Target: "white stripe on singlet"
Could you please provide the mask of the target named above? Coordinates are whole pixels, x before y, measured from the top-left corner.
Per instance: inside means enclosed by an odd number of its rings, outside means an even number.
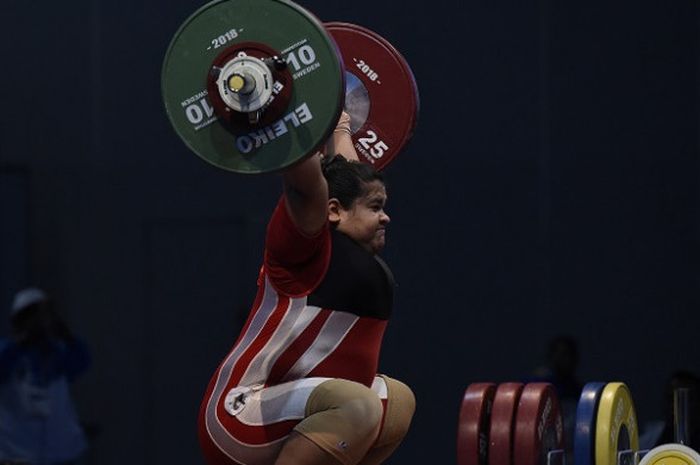
[[[243,387],[266,382],[271,369],[280,357],[308,326],[321,311],[321,307],[306,306],[306,298],[290,299],[289,306],[271,338],[249,364],[247,370],[238,384]]]
[[[236,417],[240,422],[250,426],[260,426],[287,420],[300,420],[304,418],[307,401],[312,391],[320,384],[332,378],[306,378],[265,388],[254,392],[244,399],[245,407]]]
[[[312,377],[293,381],[269,387],[256,391],[246,396],[244,400],[245,406],[236,417],[240,422],[250,426],[261,426],[288,420],[300,420],[305,418],[306,405],[309,397],[314,389],[319,385],[332,378]],[[380,376],[375,376],[371,388],[381,399],[387,399],[388,393],[387,386],[384,379]]]
[[[283,382],[305,377],[338,347],[348,333],[359,319],[358,316],[345,312],[333,311],[312,344],[306,351],[297,361],[282,379]]]
[[[213,442],[226,456],[243,465],[260,465],[273,462],[286,436],[265,444],[254,445],[243,443],[230,434],[217,418],[217,406],[223,397],[231,375],[240,358],[254,342],[279,304],[279,296],[265,275],[263,297],[248,328],[238,344],[223,363],[207,406],[205,416],[206,428]],[[282,381],[300,380],[302,389],[298,391],[277,392],[268,388],[258,392],[265,393],[263,402],[270,406],[260,406],[259,414],[265,419],[265,424],[272,424],[268,412],[277,411],[281,419],[300,419],[298,405],[304,405],[303,396],[307,397],[321,378],[316,378],[305,381],[301,380],[337,348],[358,320],[357,316],[344,312],[332,312],[312,344],[288,372]],[[238,385],[245,386],[263,382],[280,356],[307,327],[321,311],[320,307],[306,306],[307,298],[290,299],[284,315],[264,349],[252,359]],[[262,419],[257,419],[253,407],[257,402],[250,402],[246,409],[251,416],[238,414],[237,419],[245,423],[262,424]],[[297,400],[291,410],[279,409],[279,402],[286,400]],[[267,397],[267,390],[272,397]],[[295,386],[299,383],[288,383]]]
[[[228,432],[220,422],[217,416],[217,405],[221,398],[238,358],[246,351],[258,336],[277,306],[279,299],[277,293],[272,287],[266,275],[265,277],[263,298],[248,328],[238,344],[225,360],[219,372],[215,386],[207,404],[205,416],[206,428],[212,440],[223,453],[233,460],[245,465],[254,465],[258,463],[264,463],[263,450],[266,446],[248,446],[238,441],[232,436]],[[269,448],[269,456],[273,459],[277,449],[272,442]],[[257,462],[262,458],[263,462]]]
[[[386,384],[385,379],[381,376],[377,375],[374,379],[372,384],[371,389],[378,394],[379,398],[383,400],[388,398],[388,388]]]

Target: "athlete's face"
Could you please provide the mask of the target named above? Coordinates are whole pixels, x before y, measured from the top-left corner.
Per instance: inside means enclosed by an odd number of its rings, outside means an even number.
[[[385,229],[391,220],[384,210],[387,199],[386,189],[383,183],[379,181],[373,181],[365,185],[365,195],[355,200],[350,209],[346,210],[333,198],[329,203],[329,217],[330,221],[337,224],[337,230],[349,236],[371,253],[378,253],[385,246]]]

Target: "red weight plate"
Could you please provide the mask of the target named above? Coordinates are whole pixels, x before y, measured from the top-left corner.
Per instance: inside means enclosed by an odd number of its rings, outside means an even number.
[[[563,439],[563,426],[562,415],[558,398],[554,387],[548,383],[530,383],[525,386],[521,395],[517,411],[514,439],[514,465],[547,465],[547,454],[552,450],[560,450],[564,448]]]
[[[460,412],[457,439],[457,449],[458,465],[487,465],[488,435],[489,424],[493,401],[496,390],[496,385],[492,383],[475,383],[468,386],[464,394]]]
[[[498,386],[494,399],[489,434],[489,444],[488,465],[512,465],[513,453],[513,436],[517,407],[523,387],[523,383],[503,383]]]
[[[416,126],[419,108],[419,98],[417,86],[412,71],[403,56],[386,40],[377,34],[363,27],[347,23],[332,22],[325,24],[326,29],[337,43],[346,69],[346,87],[345,110],[351,115],[351,128],[354,144],[360,159],[374,165],[379,171],[394,159],[410,139]]]

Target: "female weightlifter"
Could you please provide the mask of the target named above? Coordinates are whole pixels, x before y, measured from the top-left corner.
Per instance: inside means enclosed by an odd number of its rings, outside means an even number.
[[[384,210],[387,197],[382,175],[358,159],[350,135],[350,117],[344,112],[326,147],[326,153],[343,156],[312,156],[283,172],[284,191],[268,224],[263,263],[258,280],[259,289],[245,326],[232,349],[212,377],[199,412],[199,438],[209,465],[314,465],[318,464],[379,465],[393,452],[407,432],[416,404],[410,388],[396,380],[376,373],[382,337],[391,311],[394,281],[388,267],[376,254],[383,248],[389,217]]]

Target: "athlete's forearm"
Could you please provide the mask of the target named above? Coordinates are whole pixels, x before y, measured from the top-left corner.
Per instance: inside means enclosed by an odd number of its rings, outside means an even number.
[[[346,112],[342,112],[336,128],[326,144],[326,155],[330,156],[339,154],[348,160],[359,161],[359,158],[355,149],[351,136],[352,135],[350,127],[350,117]]]

